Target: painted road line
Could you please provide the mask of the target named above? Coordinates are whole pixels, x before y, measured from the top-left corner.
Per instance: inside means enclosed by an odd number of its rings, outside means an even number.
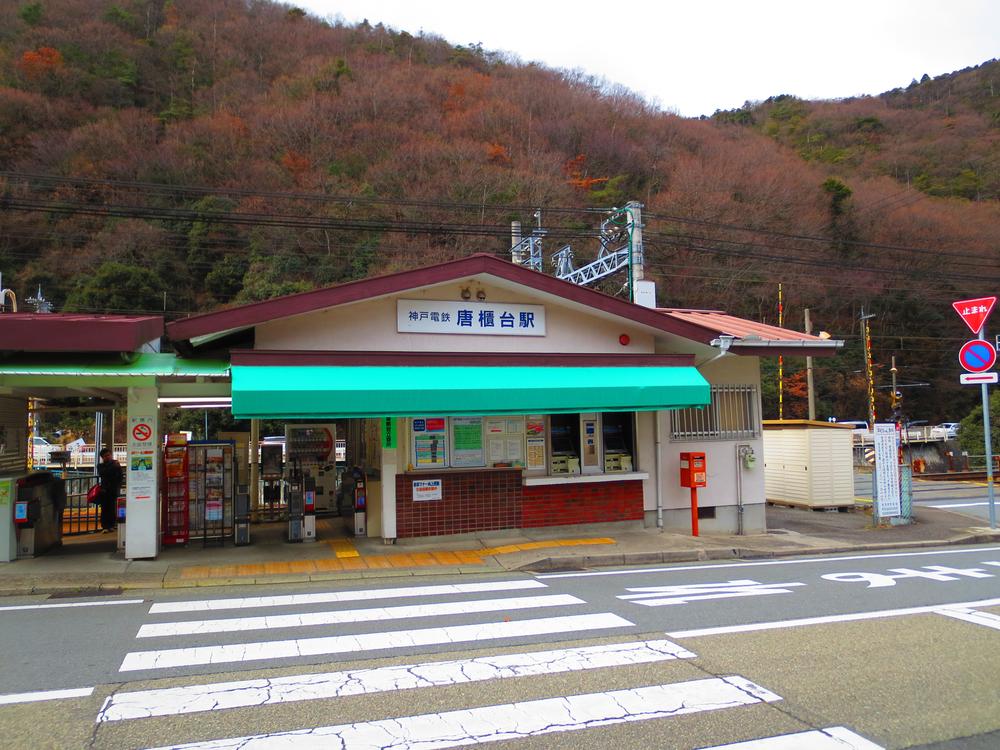
[[[953,508],[978,507],[986,506],[990,503],[983,501],[985,502],[954,503],[938,504],[919,503],[927,507],[942,509]]]
[[[1000,547],[940,550],[921,552],[889,553],[867,555],[799,558],[786,560],[774,560],[736,563],[703,564],[697,565],[600,571],[573,573],[540,574],[533,577],[540,580],[570,578],[627,575],[654,573],[667,573],[696,570],[738,568],[826,563],[836,563],[848,561],[959,554],[969,554],[1000,551]]]
[[[545,584],[535,580],[515,580],[508,581],[421,586],[308,594],[181,601],[152,604],[149,614],[188,612],[303,605],[380,599],[490,592],[544,588]]]
[[[433,617],[474,613],[521,610],[534,608],[568,606],[587,603],[572,595],[548,595],[437,603],[338,611],[328,611],[300,614],[145,624],[141,627],[136,637],[141,638],[304,627],[413,618]]]
[[[937,614],[942,610],[955,608],[970,609],[981,607],[1000,606],[1000,598],[969,602],[921,606],[917,607],[825,616],[788,620],[688,630],[666,633],[671,638],[683,638],[740,633],[805,626],[857,621],[923,614]]]
[[[337,698],[342,696],[472,683],[493,680],[571,672],[695,658],[695,654],[667,640],[646,641],[500,655],[457,660],[375,668],[370,669],[229,682],[173,688],[117,693],[107,698],[97,718],[97,723],[310,700]]]
[[[631,622],[611,613],[595,614],[500,622],[315,638],[135,652],[127,653],[119,671],[149,670],[200,665],[265,660],[391,649],[465,642],[474,642],[527,636],[578,632],[632,626]]]
[[[54,690],[0,695],[0,705],[4,705],[26,703],[40,701],[46,701],[70,698],[87,697],[93,693],[94,687]]]
[[[13,605],[0,607],[0,612],[9,611],[18,611],[76,607],[111,606],[118,605],[141,604],[146,600],[142,599],[132,599],[130,600],[94,601],[43,604],[23,605]]]
[[[981,612],[961,607],[947,607],[936,610],[936,613],[946,616],[962,620],[979,625],[983,625],[995,629],[1000,630],[1000,616],[989,613]]]
[[[443,748],[530,737],[602,726],[682,715],[781,700],[779,696],[741,677],[733,676],[615,691],[537,700],[367,722],[171,746],[176,750],[269,750],[292,747],[301,750],[335,748],[376,748],[391,747],[395,750],[413,750],[417,748]]]
[[[712,747],[704,750],[801,750],[805,748],[812,750],[884,750],[884,748],[843,727],[831,727],[819,730],[813,730]]]

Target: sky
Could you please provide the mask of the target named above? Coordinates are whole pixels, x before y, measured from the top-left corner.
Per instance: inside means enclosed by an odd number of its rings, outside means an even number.
[[[934,77],[1000,57],[1000,3],[995,0],[839,0],[833,3],[810,0],[635,0],[619,3],[588,0],[421,0],[284,0],[322,18],[354,23],[364,19],[416,35],[422,32],[461,45],[481,44],[484,49],[512,53],[523,62],[539,62],[551,68],[577,70],[625,86],[661,108],[690,118],[788,93],[805,99],[831,99],[878,93],[906,85],[925,74]]]

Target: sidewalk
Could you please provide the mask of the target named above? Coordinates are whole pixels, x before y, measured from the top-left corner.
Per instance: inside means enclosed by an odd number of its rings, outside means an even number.
[[[205,546],[194,540],[185,548],[166,548],[157,560],[128,562],[116,549],[113,535],[67,538],[63,547],[40,557],[0,565],[0,595],[109,593],[127,590],[281,583],[523,571],[535,572],[725,559],[754,559],[966,544],[1000,543],[1000,533],[970,517],[940,509],[919,507],[915,524],[873,528],[870,510],[859,504],[852,512],[822,512],[776,506],[767,506],[768,533],[757,535],[704,535],[699,537],[620,524],[494,532],[469,535],[401,540],[395,545],[385,545],[378,539],[345,539],[340,532],[341,519],[321,520],[316,543],[290,544],[284,542],[285,524],[253,526],[251,546]]]

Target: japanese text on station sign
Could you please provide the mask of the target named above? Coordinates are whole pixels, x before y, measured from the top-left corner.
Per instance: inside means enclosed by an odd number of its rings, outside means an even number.
[[[428,333],[527,336],[545,336],[545,310],[543,306],[522,304],[411,300],[399,300],[397,304],[397,331],[409,333]]]

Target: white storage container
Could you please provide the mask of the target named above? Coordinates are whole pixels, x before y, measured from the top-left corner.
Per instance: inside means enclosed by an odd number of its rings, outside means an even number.
[[[805,420],[764,420],[763,441],[765,476],[765,493],[767,500],[783,504],[822,507],[852,506],[854,502],[853,431],[851,425]]]

